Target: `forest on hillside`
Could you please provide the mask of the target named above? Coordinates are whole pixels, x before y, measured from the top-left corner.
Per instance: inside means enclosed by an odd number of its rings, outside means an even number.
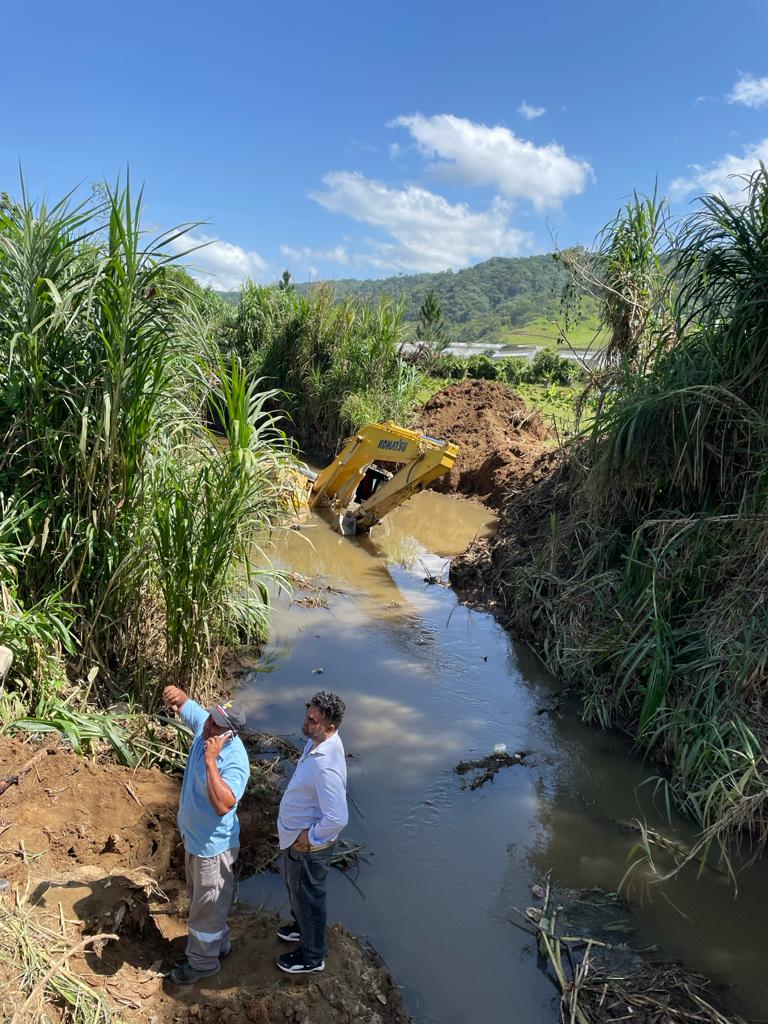
[[[553,325],[559,318],[561,297],[569,275],[552,253],[519,258],[496,257],[463,270],[396,276],[375,280],[340,279],[331,282],[337,301],[352,297],[375,303],[384,297],[405,302],[404,322],[415,327],[426,292],[432,291],[439,302],[448,339],[457,342],[508,342],[514,340],[510,333],[534,321],[545,321]],[[590,297],[585,297],[579,316],[585,321],[594,322],[597,306]],[[313,285],[305,283],[296,285],[298,291],[306,293]],[[232,302],[237,303],[239,293],[223,293]]]

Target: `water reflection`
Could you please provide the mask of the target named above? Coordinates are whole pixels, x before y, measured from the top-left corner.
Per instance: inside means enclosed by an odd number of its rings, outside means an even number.
[[[424,583],[421,562],[432,570],[492,523],[483,509],[439,495],[422,494],[394,514],[367,539],[349,541],[314,516],[311,548],[297,536],[280,536],[275,559],[291,571],[320,577],[345,593],[328,593],[329,609],[305,608],[280,600],[267,655],[270,672],[254,674],[245,693],[252,727],[298,736],[304,700],[320,687],[339,691],[349,707],[341,732],[348,752],[352,804],[348,839],[367,844],[370,862],[362,867],[356,890],[336,872],[330,880],[330,915],[373,941],[404,988],[410,1010],[420,1023],[459,1024],[497,1018],[536,1024],[555,1024],[557,1017],[551,984],[537,969],[527,936],[512,926],[513,908],[528,906],[531,886],[550,869],[564,887],[616,886],[627,868],[627,854],[637,837],[623,828],[619,821],[652,811],[649,788],[639,787],[649,771],[620,738],[590,729],[569,712],[560,717],[539,711],[553,706],[558,686],[526,649],[517,649],[490,616],[459,605],[452,590]],[[733,980],[748,1013],[761,1010],[762,914],[768,883],[762,866],[745,874],[738,903],[720,877],[709,874],[696,884],[691,873],[658,894],[632,896],[640,944],[658,943],[663,953]],[[497,742],[530,752],[531,766],[506,769],[481,791],[463,790],[453,768],[458,760],[487,754]],[[280,879],[264,874],[242,886],[244,898],[281,908],[285,897]],[[677,821],[674,834],[685,839],[689,832]]]
[[[542,879],[549,870],[558,884],[567,888],[616,890],[639,855],[636,847],[640,836],[632,826],[632,819],[642,819],[664,837],[683,848],[693,843],[695,833],[691,824],[675,815],[668,821],[665,808],[654,804],[653,788],[645,784],[650,771],[619,736],[592,732],[569,714],[551,723],[552,739],[559,758],[536,786],[536,840],[522,855],[520,867],[533,879]],[[738,900],[724,872],[705,868],[700,878],[697,864],[658,886],[655,882],[675,867],[676,853],[658,846],[651,846],[656,872],[645,862],[633,871],[622,891],[628,902],[635,933],[632,941],[637,947],[658,946],[661,957],[679,961],[731,987],[727,999],[740,1013],[763,1016],[765,1003],[760,974],[764,947],[764,906],[768,884],[768,874],[764,862],[749,868],[740,876]]]

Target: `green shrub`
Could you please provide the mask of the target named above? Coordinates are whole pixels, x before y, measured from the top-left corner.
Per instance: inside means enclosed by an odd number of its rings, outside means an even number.
[[[423,379],[421,373],[401,357],[403,307],[383,298],[375,307],[351,300],[336,304],[332,290],[323,286],[312,288],[308,294],[248,284],[243,290],[236,320],[235,341],[252,374],[281,389],[292,432],[306,450],[325,455],[333,452],[340,440],[372,418],[408,421]]]
[[[470,357],[466,360],[467,368],[467,376],[472,379],[498,380],[500,376],[500,372],[499,361],[495,360],[484,354],[477,354]]]
[[[576,382],[583,376],[583,372],[577,361],[567,359],[551,348],[545,348],[538,351],[524,373],[518,378],[529,383],[548,383],[562,385],[568,385]]]
[[[508,357],[498,361],[500,378],[509,385],[514,386],[524,380],[527,367],[527,360],[519,357]]]
[[[440,379],[464,379],[467,375],[467,359],[453,355],[443,355],[436,362],[431,372],[431,376]]]

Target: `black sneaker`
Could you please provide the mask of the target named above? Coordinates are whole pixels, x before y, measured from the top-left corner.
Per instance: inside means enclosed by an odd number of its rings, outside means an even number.
[[[280,924],[277,930],[277,937],[283,941],[294,943],[300,941],[300,933],[299,928],[295,921],[291,921]]]
[[[300,950],[284,954],[278,957],[276,961],[277,966],[283,971],[290,974],[301,974],[315,972],[322,972],[325,968],[325,960],[313,965],[306,962],[304,957]]]

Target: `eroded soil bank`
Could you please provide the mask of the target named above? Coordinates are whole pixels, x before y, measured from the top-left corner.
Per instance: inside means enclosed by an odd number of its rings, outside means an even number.
[[[322,1024],[356,1022],[371,1024],[407,1024],[400,993],[380,959],[339,924],[330,928],[328,964],[325,973],[297,979],[284,977],[274,965],[275,956],[286,948],[275,936],[276,915],[237,907],[231,918],[233,949],[219,975],[189,989],[170,988],[162,975],[184,951],[186,898],[183,880],[183,852],[174,822],[181,781],[154,770],[131,770],[108,763],[94,763],[53,742],[48,753],[18,782],[0,795],[0,875],[11,883],[11,890],[0,896],[0,989],[3,1020],[34,1009],[33,1000],[25,1007],[30,987],[21,985],[29,954],[9,941],[11,917],[22,927],[29,941],[47,950],[41,973],[57,960],[107,999],[121,1021],[147,1023],[198,1021],[271,1024]],[[241,805],[242,863],[261,865],[275,852],[273,833],[278,787],[261,772]],[[30,743],[0,738],[0,759],[8,776],[14,774],[39,748]],[[114,933],[119,938],[68,955],[87,935]]]

